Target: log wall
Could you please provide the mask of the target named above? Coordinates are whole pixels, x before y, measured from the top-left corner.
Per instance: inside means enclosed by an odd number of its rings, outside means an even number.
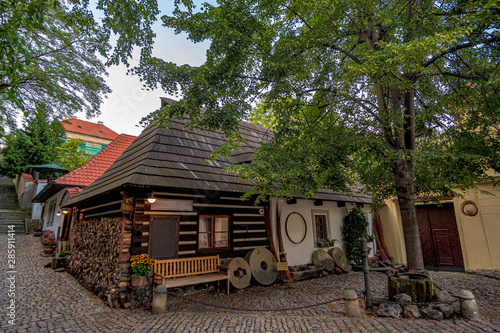
[[[132,222],[122,218],[111,218],[91,219],[76,222],[73,227],[74,233],[72,252],[68,266],[68,271],[86,288],[104,300],[111,307],[126,307],[128,302],[127,295],[127,289],[130,279],[129,248]]]
[[[145,254],[149,252],[150,231],[153,216],[178,216],[180,220],[179,231],[178,258],[220,254],[220,258],[243,256],[249,251],[259,246],[269,247],[269,238],[266,230],[263,210],[264,206],[255,206],[250,200],[244,201],[235,196],[239,194],[220,196],[209,198],[200,195],[191,197],[185,194],[177,196],[173,193],[169,195],[162,195],[163,199],[193,200],[193,210],[188,212],[162,211],[151,211],[151,205],[145,199],[136,199],[135,205],[134,224],[132,235],[132,254]],[[200,215],[230,215],[230,249],[198,250],[198,223]]]

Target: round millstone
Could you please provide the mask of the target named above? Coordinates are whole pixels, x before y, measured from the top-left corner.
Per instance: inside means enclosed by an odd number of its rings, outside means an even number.
[[[244,289],[250,285],[251,277],[251,273],[249,264],[243,258],[237,257],[238,258],[233,258],[226,260],[222,266],[228,268],[230,273],[230,283],[237,289]]]
[[[332,257],[335,262],[336,265],[342,269],[345,270],[347,269],[347,259],[342,249],[338,247],[334,247],[328,251],[328,254]]]
[[[277,277],[277,264],[276,260],[273,255],[270,251],[263,247],[259,247],[247,253],[244,260],[248,263],[253,278],[256,282],[262,285],[268,285],[273,284]]]

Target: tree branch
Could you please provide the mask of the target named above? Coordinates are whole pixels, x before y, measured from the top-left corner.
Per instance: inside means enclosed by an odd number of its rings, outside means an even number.
[[[349,52],[345,50],[334,45],[330,45],[326,43],[321,44],[324,46],[340,52],[342,53],[356,62],[356,63],[361,64],[362,64],[362,61],[358,58]]]
[[[500,41],[500,37],[494,37],[492,38],[479,40],[474,42],[470,42],[452,47],[446,50],[441,52],[434,56],[425,63],[424,62],[423,67],[427,67],[429,66],[442,57],[446,55],[457,51],[463,49],[472,47],[477,45],[484,44],[489,44],[491,43]]]

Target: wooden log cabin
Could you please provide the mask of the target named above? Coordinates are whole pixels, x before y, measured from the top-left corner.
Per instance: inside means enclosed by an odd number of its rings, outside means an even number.
[[[221,258],[243,256],[250,250],[260,246],[270,246],[265,221],[265,205],[255,206],[252,200],[242,200],[240,196],[251,188],[252,182],[245,182],[222,170],[229,163],[243,163],[248,161],[260,142],[269,140],[271,134],[264,128],[242,122],[239,127],[244,140],[243,147],[226,160],[208,161],[209,156],[224,143],[222,132],[206,131],[198,129],[186,130],[184,121],[172,120],[169,129],[162,129],[152,125],[146,128],[143,132],[101,177],[70,200],[64,205],[74,208],[75,225],[73,246],[74,258],[69,270],[85,285],[109,296],[112,289],[114,294],[123,293],[120,297],[113,295],[110,305],[115,306],[123,305],[126,288],[130,279],[129,257],[139,254],[148,254],[156,259],[162,259],[217,255]],[[94,287],[99,279],[86,276],[83,272],[92,271],[92,256],[111,257],[117,264],[109,263],[110,268],[94,275],[113,274],[113,282],[100,287]],[[104,250],[95,248],[92,244],[98,244],[97,237],[114,239],[116,231],[120,233],[116,246]],[[153,197],[157,200],[153,203],[148,202],[148,197]]]
[[[324,237],[340,232],[341,216],[346,205],[338,202],[371,203],[370,197],[357,194],[353,197],[324,190],[319,191],[317,202],[299,199],[288,203],[281,202],[282,213],[305,216],[304,235],[290,235],[294,230],[285,229],[292,223],[283,223],[279,231],[276,219],[276,202],[255,205],[252,200],[242,200],[240,196],[251,189],[253,182],[241,180],[223,170],[229,163],[242,163],[249,162],[254,151],[264,142],[269,140],[272,134],[264,128],[243,122],[239,126],[241,135],[244,139],[241,150],[235,151],[228,160],[208,161],[209,156],[224,143],[222,132],[185,128],[185,121],[171,120],[169,129],[162,129],[152,125],[146,128],[143,132],[101,177],[67,202],[65,206],[74,208],[74,228],[73,257],[68,269],[85,286],[107,300],[110,306],[119,307],[127,304],[127,291],[130,281],[130,257],[139,254],[147,254],[156,259],[183,258],[218,255],[222,258],[235,257],[244,257],[247,252],[260,246],[270,247],[270,241],[286,233],[290,239],[284,241],[284,250],[297,255],[294,264],[306,263],[313,252],[319,233],[310,231],[317,229],[315,219],[323,223]],[[156,201],[152,204],[147,200],[154,197]],[[318,203],[324,206],[319,211]]]

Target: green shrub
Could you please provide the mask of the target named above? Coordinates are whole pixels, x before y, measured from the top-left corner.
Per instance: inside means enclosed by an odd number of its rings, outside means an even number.
[[[353,260],[356,264],[360,264],[362,260],[362,256],[360,248],[361,246],[360,238],[363,237],[368,224],[367,218],[360,207],[356,207],[344,218],[344,222],[342,228],[343,241],[347,257]]]

